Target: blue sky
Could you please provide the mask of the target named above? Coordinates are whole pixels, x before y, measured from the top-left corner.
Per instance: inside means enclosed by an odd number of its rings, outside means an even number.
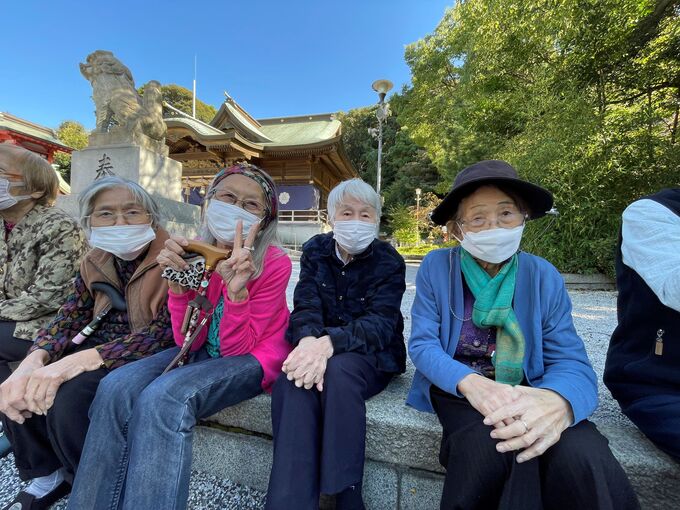
[[[78,64],[94,49],[109,49],[130,68],[138,86],[152,79],[192,87],[194,55],[198,58],[198,98],[219,107],[225,89],[256,118],[340,111],[374,103],[377,98],[370,85],[376,78],[387,78],[394,82],[397,90],[411,78],[403,58],[405,46],[432,32],[453,0],[308,0],[138,1],[48,1],[24,0],[1,2],[0,29],[4,48],[0,73],[0,109],[52,128],[67,119],[78,120],[90,129],[94,123],[90,84],[79,74]]]

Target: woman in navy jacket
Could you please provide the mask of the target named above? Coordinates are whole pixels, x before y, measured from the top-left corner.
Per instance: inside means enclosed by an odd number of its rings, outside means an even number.
[[[337,185],[329,194],[328,208],[334,232],[315,236],[304,245],[287,338],[295,347],[283,365],[283,373],[275,384],[272,397],[272,417],[274,441],[274,454],[266,507],[272,510],[318,510],[320,493],[336,495],[336,510],[364,509],[361,491],[363,475],[366,425],[365,400],[381,392],[395,374],[404,372],[406,355],[403,334],[403,320],[400,310],[402,296],[405,290],[405,264],[400,255],[387,243],[376,239],[380,215],[380,198],[369,185],[356,178]]]
[[[444,225],[461,243],[460,247],[433,251],[424,260],[417,275],[409,353],[417,369],[407,403],[420,411],[435,412],[443,427],[440,461],[447,471],[441,505],[441,509],[525,509],[556,508],[621,509],[640,507],[623,470],[609,451],[607,441],[587,419],[597,406],[597,383],[582,342],[573,325],[570,301],[560,274],[548,261],[518,250],[525,221],[543,216],[553,205],[549,191],[519,179],[514,168],[502,161],[481,161],[461,171],[456,178],[452,190],[432,213],[433,222]]]

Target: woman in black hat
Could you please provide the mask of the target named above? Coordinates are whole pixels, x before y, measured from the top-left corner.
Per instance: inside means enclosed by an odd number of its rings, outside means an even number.
[[[449,194],[432,213],[433,222],[447,227],[461,247],[432,251],[422,262],[417,278],[409,353],[417,369],[407,403],[419,410],[436,413],[443,427],[440,461],[447,471],[441,505],[441,509],[550,508],[626,509],[640,507],[624,472],[607,447],[607,441],[587,419],[597,406],[597,382],[580,337],[576,334],[571,315],[571,304],[559,272],[545,260],[518,250],[526,221],[543,216],[553,205],[552,195],[544,189],[520,179],[512,166],[500,160],[478,162],[459,173]]]

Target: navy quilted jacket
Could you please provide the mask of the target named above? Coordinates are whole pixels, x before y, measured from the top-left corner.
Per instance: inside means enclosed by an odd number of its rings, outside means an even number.
[[[402,257],[388,243],[375,239],[369,247],[346,265],[337,257],[332,233],[316,235],[304,244],[300,265],[300,277],[294,293],[294,306],[286,336],[288,341],[295,345],[304,337],[330,335],[335,354],[353,352],[375,356],[378,369],[392,373],[403,373],[405,369],[405,347],[403,335],[403,319],[400,309],[402,297],[405,290],[405,264]]]

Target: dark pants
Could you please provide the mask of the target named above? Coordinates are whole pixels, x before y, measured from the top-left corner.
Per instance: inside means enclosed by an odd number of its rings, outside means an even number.
[[[272,510],[318,510],[320,493],[337,494],[350,486],[361,483],[363,475],[366,427],[366,415],[365,401],[383,390],[393,376],[377,370],[374,356],[351,353],[344,353],[330,357],[325,374],[323,390],[298,388],[282,374],[275,384],[272,397],[272,417],[274,440],[273,465],[269,483],[266,508]]]
[[[6,321],[0,320],[0,383],[4,382],[11,374],[9,363],[15,362],[19,362],[23,360],[32,344],[32,340],[27,340],[14,337],[14,333],[16,321]]]
[[[624,414],[630,418],[633,423],[660,449],[673,456],[676,461],[680,463],[680,389],[674,388],[666,388],[660,385],[656,387],[644,386],[645,396],[630,401],[618,400]]]
[[[521,464],[515,462],[516,452],[498,453],[495,448],[498,441],[490,437],[491,427],[483,424],[483,416],[465,400],[446,393],[433,386],[431,390],[431,401],[443,428],[439,463],[447,470],[440,509],[510,510],[519,508],[526,510],[554,509],[623,510],[640,508],[637,498],[624,472],[608,448],[608,442],[591,422],[584,421],[564,431],[559,441],[547,450],[543,455]]]
[[[57,392],[53,406],[49,410],[46,416],[34,415],[26,420],[22,425],[3,417],[3,425],[13,447],[16,465],[22,480],[28,480],[49,474],[62,467],[66,468],[69,482],[76,471],[81,455],[89,423],[88,411],[100,381],[109,372],[106,368],[84,373],[62,384]]]

